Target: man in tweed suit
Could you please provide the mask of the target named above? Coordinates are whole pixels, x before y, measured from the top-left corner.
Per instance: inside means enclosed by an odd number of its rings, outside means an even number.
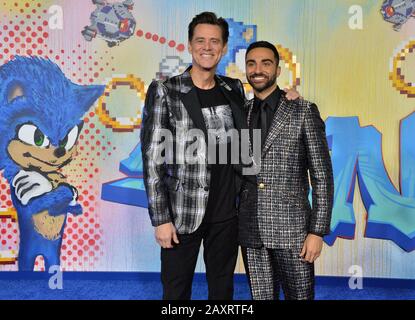
[[[280,73],[279,55],[274,45],[264,41],[250,44],[246,54],[246,70],[247,78],[254,90],[255,98],[247,103],[248,117],[248,126],[253,133],[255,128],[261,131],[262,152],[259,175],[247,178],[242,191],[239,212],[239,238],[253,299],[278,299],[281,286],[286,299],[314,299],[314,262],[322,252],[323,236],[329,234],[333,197],[333,181],[331,161],[325,133],[325,125],[315,104],[304,100],[288,101],[277,85],[276,80]],[[310,180],[312,188],[312,209],[308,200]]]
[[[217,66],[225,53],[229,34],[227,22],[213,13],[205,12],[196,16],[189,26],[189,42],[188,49],[192,56],[192,66],[182,74],[162,82],[153,82],[150,86],[146,98],[141,135],[145,185],[148,197],[149,212],[157,241],[161,247],[161,274],[164,299],[190,299],[193,276],[201,243],[204,245],[204,258],[209,291],[209,299],[233,299],[233,275],[238,254],[236,200],[240,187],[240,181],[236,176],[233,164],[228,159],[220,165],[217,161],[208,162],[207,152],[203,145],[198,145],[197,154],[198,163],[190,163],[177,150],[186,151],[195,140],[187,138],[186,133],[193,132],[199,133],[203,141],[227,147],[230,143],[227,134],[233,130],[247,129],[243,106],[245,102],[242,83],[238,80],[215,75]],[[160,145],[170,141],[173,147],[160,153]],[[163,137],[160,128],[172,133],[171,137]],[[157,161],[159,156],[166,156],[166,161]],[[214,139],[208,139],[208,132],[215,134]]]

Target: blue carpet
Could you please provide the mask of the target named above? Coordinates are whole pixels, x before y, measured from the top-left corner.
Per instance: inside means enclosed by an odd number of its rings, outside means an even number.
[[[160,281],[152,279],[150,280],[143,280],[64,280],[63,286],[63,290],[53,290],[49,289],[47,280],[0,280],[0,300],[102,300],[156,300],[161,299],[161,293],[162,289]],[[415,289],[403,288],[391,288],[369,287],[359,290],[351,290],[347,286],[321,285],[316,285],[316,300],[400,300],[415,299]],[[235,281],[235,300],[249,300],[250,296],[247,282],[243,280]],[[192,298],[196,300],[203,300],[207,298],[207,287],[205,281],[201,280],[194,281]]]

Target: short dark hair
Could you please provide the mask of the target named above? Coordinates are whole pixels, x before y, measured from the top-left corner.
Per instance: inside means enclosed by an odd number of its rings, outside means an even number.
[[[205,24],[216,25],[220,27],[222,31],[222,39],[225,45],[226,44],[227,44],[229,36],[229,26],[226,20],[221,17],[219,19],[214,12],[203,12],[197,15],[196,15],[190,23],[188,27],[188,38],[190,42],[193,39],[194,31],[197,25],[200,24]]]
[[[267,41],[258,41],[250,44],[248,48],[247,47],[246,56],[247,56],[250,51],[256,48],[265,48],[270,49],[274,53],[276,61],[277,61],[277,65],[279,64],[280,58],[277,48],[274,45]]]

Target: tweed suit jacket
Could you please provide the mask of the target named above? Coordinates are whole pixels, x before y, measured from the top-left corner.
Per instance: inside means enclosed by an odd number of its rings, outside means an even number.
[[[148,209],[153,227],[171,222],[174,224],[179,234],[188,234],[197,230],[204,217],[209,195],[210,181],[210,165],[207,160],[206,150],[197,152],[201,160],[194,164],[183,161],[178,161],[177,150],[186,150],[194,141],[187,141],[179,136],[178,132],[188,132],[193,129],[199,129],[207,140],[207,131],[196,90],[190,75],[190,67],[182,74],[171,78],[165,81],[153,81],[148,90],[145,103],[142,126],[140,135],[142,146],[142,151],[144,174],[144,182],[148,199]],[[233,115],[236,130],[246,128],[246,116],[244,112],[244,92],[242,83],[238,80],[220,76],[215,76],[222,92],[229,102]],[[163,140],[157,131],[162,128],[172,133],[172,150],[166,152],[166,157],[171,160],[159,164],[155,160],[159,151],[158,147]],[[240,181],[236,181],[236,192],[239,193],[241,185]]]
[[[325,133],[325,125],[320,115],[316,105],[305,100],[288,101],[283,93],[276,111],[261,154],[261,169],[257,176],[246,177],[241,193],[239,212],[239,238],[241,246],[256,248],[264,246],[271,249],[291,249],[300,250],[308,233],[314,233],[324,235],[330,233],[330,225],[333,202],[333,178],[331,161]],[[245,104],[248,111],[248,123],[250,123],[253,106],[253,99]],[[312,208],[308,200],[310,180],[312,188]]]

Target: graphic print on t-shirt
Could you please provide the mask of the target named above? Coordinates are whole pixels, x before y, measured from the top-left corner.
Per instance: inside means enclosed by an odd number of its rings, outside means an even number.
[[[216,152],[209,152],[209,162],[211,165],[211,176],[209,188],[209,197],[204,218],[204,222],[211,223],[216,223],[226,221],[236,216],[236,207],[235,170],[232,164],[232,139],[234,135],[232,131],[235,129],[232,110],[230,103],[223,93],[221,88],[217,83],[214,88],[205,90],[196,88],[197,93],[205,126],[209,134],[208,138],[209,148],[217,147],[209,150]],[[223,152],[226,148],[226,158]]]
[[[229,130],[234,129],[234,124],[233,120],[232,111],[229,105],[220,105],[214,107],[202,108],[202,111],[207,130],[211,134],[215,135],[217,138],[217,144],[231,143],[231,137],[226,134]]]

